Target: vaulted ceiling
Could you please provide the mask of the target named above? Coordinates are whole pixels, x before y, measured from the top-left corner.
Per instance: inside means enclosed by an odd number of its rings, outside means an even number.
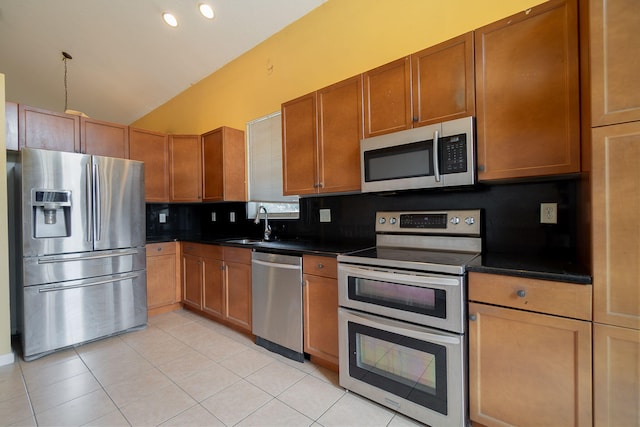
[[[0,73],[5,74],[6,100],[57,111],[65,111],[65,63],[62,52],[68,52],[73,58],[66,61],[67,75],[67,109],[81,111],[91,117],[124,124],[128,124],[154,109],[319,6],[328,0],[0,0]],[[214,20],[207,20],[198,12],[198,5],[203,2],[210,3],[216,14]],[[170,28],[160,17],[165,10],[173,13],[179,21],[178,27]]]

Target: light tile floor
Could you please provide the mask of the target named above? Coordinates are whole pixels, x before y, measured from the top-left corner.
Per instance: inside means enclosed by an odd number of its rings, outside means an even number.
[[[272,353],[256,345],[246,336],[185,310],[149,317],[148,327],[143,330],[105,339],[52,354],[31,362],[20,360],[10,365],[0,367],[0,425],[39,426],[282,426],[415,426],[419,424],[412,420],[341,388],[338,384],[338,374],[308,362],[298,363]]]

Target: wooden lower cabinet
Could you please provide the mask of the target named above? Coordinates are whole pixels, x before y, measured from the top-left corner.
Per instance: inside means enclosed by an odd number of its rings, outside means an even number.
[[[594,323],[593,329],[594,399],[594,427],[601,427],[636,426],[640,425],[640,330],[625,328]]]
[[[303,255],[303,276],[304,286],[303,290],[304,312],[304,351],[309,354],[314,362],[338,372],[338,295],[337,272],[337,262],[335,258],[307,255]]]
[[[178,242],[164,242],[146,245],[147,301],[148,315],[154,315],[177,309],[181,307],[181,293],[179,246]]]
[[[236,248],[194,243],[185,243],[183,249],[182,261],[183,271],[184,305],[201,313],[234,326],[246,332],[251,332],[251,249]]]
[[[590,286],[537,280],[525,279],[523,287],[510,289],[508,285],[523,279],[509,277],[500,283],[501,276],[485,274],[471,273],[469,281],[469,300],[483,300],[469,303],[469,397],[470,417],[474,422],[488,426],[592,426],[592,358],[591,321],[533,312],[513,307],[519,304],[528,305],[527,301],[540,309],[545,289],[527,286],[533,284],[556,286],[564,285],[567,296],[575,291],[578,295],[572,305],[590,305],[590,298],[584,299],[583,294],[590,295]],[[485,301],[495,287],[504,289],[506,296],[497,302]],[[548,295],[547,300],[552,304],[554,299]],[[555,293],[556,298],[568,297]]]

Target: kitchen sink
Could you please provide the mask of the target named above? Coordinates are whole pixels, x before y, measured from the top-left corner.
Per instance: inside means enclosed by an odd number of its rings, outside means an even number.
[[[259,244],[264,242],[263,240],[255,239],[249,239],[246,238],[242,239],[234,239],[226,240],[227,243],[239,244],[244,245],[254,245]]]

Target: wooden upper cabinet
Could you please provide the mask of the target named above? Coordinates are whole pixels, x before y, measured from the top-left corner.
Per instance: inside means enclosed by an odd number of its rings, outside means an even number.
[[[592,246],[594,301],[594,321],[617,326],[640,329],[640,288],[639,284],[640,270],[640,246],[637,241],[640,234],[640,224],[637,219],[637,213],[640,206],[640,138],[640,121],[596,128],[592,132],[592,169],[591,173],[592,189]]]
[[[356,191],[360,190],[360,156],[359,143],[363,136],[362,83],[362,76],[359,75],[317,91],[318,136],[317,151],[318,160],[317,183],[318,192],[333,192]]]
[[[317,168],[316,142],[317,138],[316,113],[316,91],[282,104],[282,123],[283,171],[283,195],[313,194],[317,192],[316,172]]]
[[[81,131],[81,151],[84,153],[103,156],[122,158],[129,158],[129,137],[128,126],[103,121],[89,118],[81,117],[80,121]]]
[[[413,127],[422,126],[475,115],[474,45],[473,33],[470,32],[411,55],[412,78],[413,119]]]
[[[411,75],[411,59],[407,56],[363,73],[364,111],[364,137],[371,137],[411,128],[412,122]]]
[[[202,200],[202,171],[201,148],[201,139],[199,135],[169,135],[170,187],[170,201],[175,202],[197,202]]]
[[[54,112],[38,108],[27,106],[20,104],[18,110],[19,118],[18,122],[19,128],[19,148],[27,147],[70,152],[80,152],[80,116]]]
[[[203,201],[247,201],[246,162],[244,132],[240,130],[227,127],[222,127],[206,133],[202,137]]]
[[[618,0],[614,1],[598,0],[590,0],[589,5],[590,33],[591,97],[592,126],[598,126],[640,120],[640,62],[637,57],[640,50],[640,16],[637,0]]]
[[[18,104],[12,102],[6,101],[5,104],[5,124],[6,149],[16,151],[19,149],[18,134]]]
[[[129,128],[129,159],[143,161],[145,164],[145,201],[154,203],[169,202],[169,161],[168,138],[167,134],[140,129],[133,128]]]
[[[487,180],[573,173],[580,171],[579,59],[578,50],[578,19],[577,0],[553,0],[475,30],[475,37],[478,179]]]

